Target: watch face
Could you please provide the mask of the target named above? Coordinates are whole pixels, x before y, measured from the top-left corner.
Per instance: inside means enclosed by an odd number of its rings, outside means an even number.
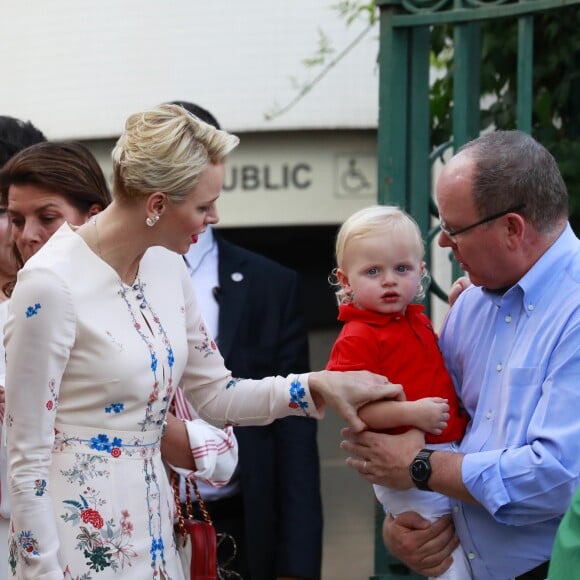
[[[419,459],[413,462],[412,467],[412,476],[414,480],[422,482],[427,480],[430,473],[429,465],[424,461]]]

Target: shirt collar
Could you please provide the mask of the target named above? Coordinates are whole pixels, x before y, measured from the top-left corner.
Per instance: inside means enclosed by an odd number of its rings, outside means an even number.
[[[504,295],[506,299],[515,295],[521,295],[523,309],[527,315],[531,316],[544,295],[552,292],[551,288],[558,284],[573,256],[580,248],[580,242],[574,233],[569,223],[557,239],[521,279]],[[500,303],[503,296],[493,296],[494,303]]]
[[[343,321],[359,321],[378,326],[385,326],[394,320],[399,320],[402,318],[413,318],[424,311],[424,306],[419,304],[414,304],[408,305],[405,314],[397,313],[387,314],[364,310],[358,308],[352,304],[348,303],[339,305],[339,309],[338,320]]]

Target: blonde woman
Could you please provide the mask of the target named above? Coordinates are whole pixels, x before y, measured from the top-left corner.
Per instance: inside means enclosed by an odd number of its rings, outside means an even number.
[[[19,266],[38,251],[65,222],[80,226],[107,206],[112,200],[102,171],[92,154],[79,143],[59,143],[47,142],[32,146],[16,155],[0,174],[2,196],[12,227],[13,252],[18,258]],[[182,474],[205,480],[215,486],[223,485],[231,477],[237,462],[237,442],[231,428],[219,429],[201,421],[183,400],[183,392],[176,389],[176,417],[168,413],[168,426],[161,450],[165,460],[183,467]],[[0,448],[0,514],[5,518],[10,516],[4,444]],[[0,529],[3,533],[2,544],[8,545],[8,519],[2,519]],[[0,383],[5,383],[4,351],[3,346],[0,350]],[[0,562],[2,569],[6,568],[8,560],[7,554]],[[12,541],[12,562],[18,546]],[[103,537],[103,546],[108,541]],[[0,306],[8,306],[4,301]]]
[[[11,485],[13,558],[11,575],[24,579],[105,578],[182,580],[183,575],[173,536],[173,498],[159,450],[168,409],[178,384],[201,416],[219,426],[230,424],[263,424],[288,414],[320,416],[326,403],[338,409],[356,431],[364,427],[355,411],[361,405],[378,398],[400,396],[401,390],[383,377],[369,373],[332,373],[325,371],[247,381],[231,377],[202,319],[182,256],[203,230],[224,183],[224,157],[238,144],[238,138],[203,123],[178,106],[164,105],[130,116],[113,152],[114,202],[77,230],[65,223],[19,272],[6,329],[7,373],[7,435]]]

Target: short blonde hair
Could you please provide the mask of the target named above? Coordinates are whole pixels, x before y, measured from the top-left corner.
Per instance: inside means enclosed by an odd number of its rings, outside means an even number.
[[[210,163],[220,163],[238,144],[240,140],[236,136],[215,128],[199,119],[180,106],[169,104],[163,104],[149,110],[131,115],[126,122],[124,131],[113,150],[112,155],[114,178],[114,196],[121,201],[133,201],[157,191],[163,191],[173,203],[181,203],[197,184],[200,176]]]
[[[385,233],[385,244],[389,243],[389,237],[399,236],[406,238],[416,248],[418,260],[422,260],[425,254],[425,247],[419,226],[411,216],[396,206],[374,205],[362,209],[356,212],[344,221],[337,234],[335,246],[336,267],[329,278],[330,283],[337,287],[336,296],[338,304],[345,304],[351,302],[352,298],[339,284],[336,275],[337,268],[343,267],[344,254],[348,243],[353,240],[381,232]],[[431,280],[425,268],[415,299],[420,300],[425,297],[426,288]]]

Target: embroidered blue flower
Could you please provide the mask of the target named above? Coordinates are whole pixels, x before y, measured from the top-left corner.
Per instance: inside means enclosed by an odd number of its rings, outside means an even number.
[[[157,538],[152,538],[152,542],[150,552],[153,561],[155,562],[157,559],[157,552],[161,553],[160,554],[162,559],[164,559],[164,546],[163,541],[161,537]]]
[[[35,490],[35,495],[40,497],[44,495],[46,488],[47,484],[46,480],[42,479],[37,479],[39,480],[35,480],[34,486]]]
[[[172,367],[174,363],[174,356],[173,351],[171,347],[169,347],[167,348],[168,356],[168,363],[169,367]]]
[[[101,451],[106,449],[109,444],[109,441],[107,436],[103,434],[99,434],[95,439],[95,437],[91,438],[90,443],[90,447],[97,450]]]
[[[41,306],[38,302],[33,306],[31,306],[27,307],[25,314],[26,314],[26,318],[29,318],[37,314],[38,310],[42,307]]]
[[[151,368],[154,373],[156,372],[158,361],[155,353],[153,352],[151,352]]]
[[[238,383],[240,379],[231,379],[226,385],[226,390],[227,390],[234,386]]]
[[[92,437],[90,440],[90,448],[95,449],[99,451],[105,451],[111,453],[113,449],[117,448],[118,449],[123,446],[122,439],[115,437],[111,443],[107,435],[103,434],[100,434],[96,437]]]
[[[30,530],[23,530],[18,536],[18,542],[23,552],[25,557],[39,556],[38,547],[38,542]]]
[[[289,390],[290,397],[290,401],[289,406],[292,408],[299,408],[305,411],[309,407],[308,402],[302,400],[306,397],[306,392],[299,381],[297,379],[291,383],[290,392]]]
[[[105,412],[110,414],[112,412],[116,414],[122,412],[124,409],[124,404],[122,403],[113,403],[109,406],[105,408]]]

